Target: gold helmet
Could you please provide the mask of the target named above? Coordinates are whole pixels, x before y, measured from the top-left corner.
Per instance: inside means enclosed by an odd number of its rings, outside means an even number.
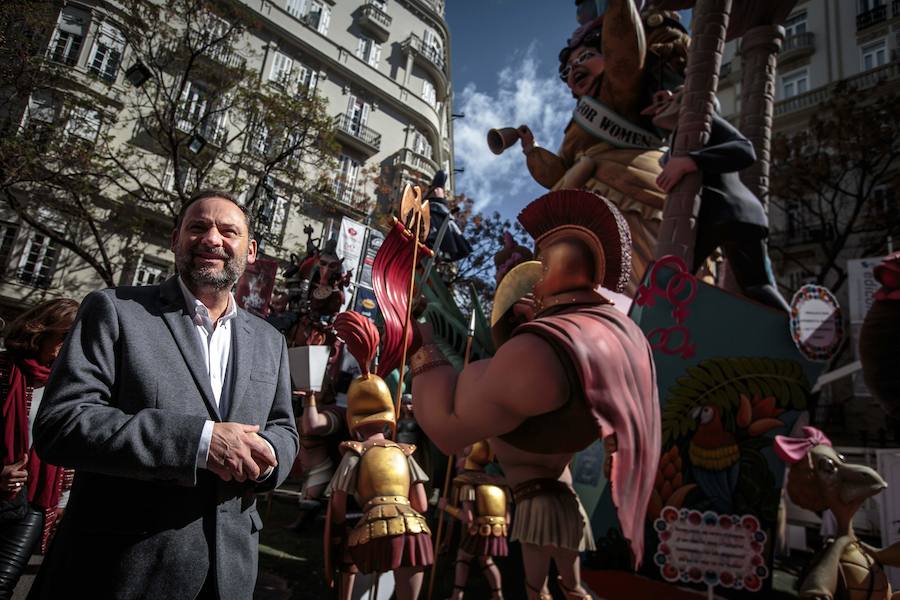
[[[491,462],[494,457],[493,452],[487,440],[477,442],[473,444],[469,453],[466,457],[464,468],[468,470],[483,470],[485,466]]]
[[[396,429],[395,411],[390,391],[383,379],[376,375],[371,374],[356,378],[350,385],[347,396],[347,420],[349,430],[352,436],[360,426],[369,423],[380,423],[390,425],[392,436]]]

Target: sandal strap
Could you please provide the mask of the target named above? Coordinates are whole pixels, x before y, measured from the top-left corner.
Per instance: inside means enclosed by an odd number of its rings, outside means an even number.
[[[577,591],[570,588],[564,584],[561,576],[558,576],[558,584],[567,597],[573,598],[575,600],[592,600],[591,596],[587,594],[583,594]]]
[[[525,585],[527,589],[538,594],[539,600],[553,600],[552,595],[548,594],[543,594],[541,590],[532,586],[525,580]]]

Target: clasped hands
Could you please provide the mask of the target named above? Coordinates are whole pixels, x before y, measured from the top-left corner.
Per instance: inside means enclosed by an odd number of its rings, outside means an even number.
[[[207,468],[225,481],[235,480],[241,482],[248,480],[256,481],[270,469],[277,466],[277,460],[269,444],[257,433],[260,426],[229,422],[224,423],[214,423],[207,461]]]
[[[21,460],[2,467],[2,471],[0,471],[0,490],[9,494],[16,494],[27,481],[28,477],[27,466],[26,468],[28,458],[27,453]]]

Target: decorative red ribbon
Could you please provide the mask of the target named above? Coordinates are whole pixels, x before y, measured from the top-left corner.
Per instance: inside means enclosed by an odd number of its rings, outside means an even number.
[[[373,266],[373,286],[378,304],[384,318],[384,330],[377,374],[382,377],[399,367],[404,348],[404,341],[412,342],[412,324],[407,324],[407,330],[403,330],[410,301],[409,294],[409,283],[413,268],[414,235],[403,224],[396,220],[376,255]],[[420,243],[417,255],[417,263],[423,256],[433,254],[427,247]],[[404,335],[408,329],[409,335]]]

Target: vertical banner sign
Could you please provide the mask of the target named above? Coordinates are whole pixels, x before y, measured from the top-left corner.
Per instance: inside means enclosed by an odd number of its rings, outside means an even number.
[[[855,359],[859,359],[859,333],[866,315],[874,302],[874,293],[879,289],[880,285],[874,276],[874,268],[882,262],[883,257],[870,257],[847,261],[847,280],[851,343]],[[862,372],[853,374],[853,394],[857,397],[867,397],[872,395],[865,385]]]
[[[338,238],[337,251],[338,257],[343,259],[343,267],[344,271],[353,270],[354,279],[358,276],[363,250],[363,245],[367,226],[345,217],[342,220]]]
[[[248,264],[244,273],[238,282],[235,297],[238,306],[254,314],[265,318],[268,314],[270,309],[269,304],[273,293],[278,266],[278,262],[273,259],[258,258],[253,264]]]
[[[343,268],[345,272],[349,270],[353,272],[351,281],[356,282],[359,276],[367,227],[359,222],[344,217],[342,219],[337,241],[337,255],[343,259]],[[345,300],[341,312],[348,309],[355,294],[356,285],[351,283],[351,287],[345,290]]]
[[[372,273],[375,257],[383,242],[384,236],[381,232],[370,228],[368,234],[355,293],[353,309],[369,318],[376,323],[378,318],[378,311],[377,302],[372,283]]]

